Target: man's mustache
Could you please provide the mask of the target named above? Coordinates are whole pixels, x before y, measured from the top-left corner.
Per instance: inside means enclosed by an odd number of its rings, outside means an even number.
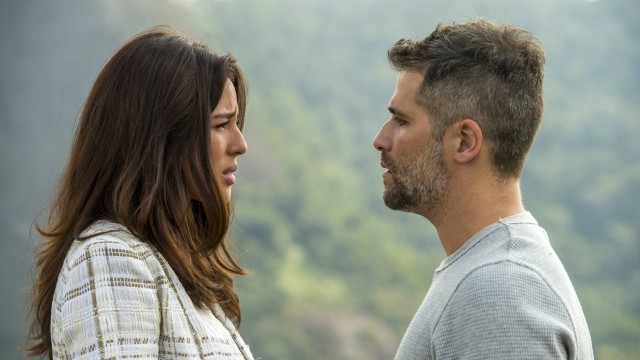
[[[394,162],[386,152],[381,152],[381,165],[388,170],[393,173],[394,171],[395,166]]]

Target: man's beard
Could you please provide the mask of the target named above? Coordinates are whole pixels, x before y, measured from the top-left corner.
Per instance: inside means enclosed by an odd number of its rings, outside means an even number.
[[[404,159],[392,160],[386,153],[382,151],[382,161],[392,174],[392,181],[385,190],[383,197],[385,203],[390,209],[411,212],[427,211],[431,212],[444,198],[448,181],[448,176],[443,161],[443,148],[440,142],[434,141],[432,146],[424,153],[420,154],[413,159]]]

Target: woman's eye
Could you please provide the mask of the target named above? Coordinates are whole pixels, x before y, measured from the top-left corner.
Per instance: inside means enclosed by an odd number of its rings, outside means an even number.
[[[216,125],[213,126],[214,129],[222,129],[226,128],[226,127],[229,123],[229,121]]]

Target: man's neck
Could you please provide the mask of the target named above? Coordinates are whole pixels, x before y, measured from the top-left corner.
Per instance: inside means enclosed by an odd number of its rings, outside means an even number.
[[[518,181],[514,180],[498,186],[474,187],[469,187],[464,190],[449,194],[447,201],[433,218],[428,218],[435,226],[444,249],[448,256],[455,252],[474,235],[487,226],[501,219],[523,212],[524,208],[522,204],[519,185]]]

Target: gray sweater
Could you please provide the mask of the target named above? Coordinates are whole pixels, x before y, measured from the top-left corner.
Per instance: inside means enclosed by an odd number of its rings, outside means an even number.
[[[551,247],[546,232],[540,227],[530,213],[526,212],[496,222],[477,233],[438,267],[427,295],[414,317],[401,343],[396,356],[396,360],[449,359],[593,359],[592,345],[588,328],[580,303],[563,265]]]

